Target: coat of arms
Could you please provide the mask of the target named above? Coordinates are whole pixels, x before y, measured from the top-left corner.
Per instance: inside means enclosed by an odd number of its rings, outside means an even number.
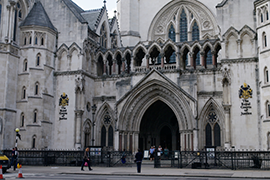
[[[241,99],[245,99],[246,100],[247,99],[252,98],[252,90],[249,85],[248,86],[245,82],[244,85],[242,85],[239,91],[239,98]]]
[[[239,98],[243,100],[242,101],[240,108],[244,110],[244,112],[241,112],[241,115],[250,115],[253,113],[248,111],[250,110],[248,109],[252,109],[251,104],[248,99],[251,98],[252,98],[252,94],[253,92],[249,85],[248,86],[245,82],[244,85],[242,85],[239,91]]]
[[[59,106],[68,106],[69,100],[68,96],[64,93],[63,92],[63,96],[62,94],[59,100]]]

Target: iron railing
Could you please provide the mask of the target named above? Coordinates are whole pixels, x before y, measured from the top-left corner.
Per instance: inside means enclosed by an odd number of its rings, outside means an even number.
[[[203,150],[199,151],[171,151],[168,156],[165,157],[163,153],[160,157],[156,152],[155,157],[155,167],[158,168],[162,167],[183,168],[203,168],[210,169],[208,168],[215,169],[230,169],[234,170],[243,169],[255,169],[270,170],[270,152],[266,151],[244,151],[246,150],[240,151],[218,151],[210,152]]]
[[[159,168],[165,167],[170,168],[196,168],[229,169],[235,170],[242,169],[253,169],[270,170],[270,152],[266,151],[250,151],[246,150],[240,151],[236,151],[220,150],[212,152],[204,150],[198,151],[171,151],[166,155],[157,153],[155,154],[154,167]],[[19,149],[19,163],[25,165],[56,166],[81,166],[84,153],[85,152],[76,150],[25,150]],[[104,166],[108,167],[121,166],[132,166],[134,163],[134,155],[130,152],[103,150],[99,151],[90,151],[91,159],[91,166]],[[4,154],[11,158],[11,150],[3,150]],[[123,165],[122,159],[124,153],[125,162]],[[148,160],[144,160],[143,164],[147,164]],[[152,164],[149,160],[149,164]]]

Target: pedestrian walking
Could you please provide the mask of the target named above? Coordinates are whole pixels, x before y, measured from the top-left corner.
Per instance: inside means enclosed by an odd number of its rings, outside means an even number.
[[[150,161],[154,160],[154,154],[155,150],[154,146],[151,146],[150,151],[149,149],[150,157]]]
[[[135,161],[137,165],[137,172],[140,173],[141,173],[141,165],[143,157],[143,155],[141,151],[140,150],[139,148],[138,151],[135,156]]]
[[[125,150],[126,152],[125,148],[121,157],[121,161],[123,165],[124,164],[126,163],[126,154]]]
[[[84,169],[83,169],[85,164],[87,163],[87,165],[89,169],[89,171],[93,170],[90,166],[90,155],[89,148],[86,148],[84,154],[83,158],[83,162],[81,166],[81,171],[84,171]]]
[[[13,158],[14,156],[13,163],[13,167],[15,168],[13,168],[15,172],[17,165],[19,153],[17,149],[17,147],[15,147],[14,150],[14,154]]]

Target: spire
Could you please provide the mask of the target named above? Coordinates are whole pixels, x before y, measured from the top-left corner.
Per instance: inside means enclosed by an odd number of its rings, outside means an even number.
[[[104,5],[105,7],[106,5],[106,0],[103,1]]]

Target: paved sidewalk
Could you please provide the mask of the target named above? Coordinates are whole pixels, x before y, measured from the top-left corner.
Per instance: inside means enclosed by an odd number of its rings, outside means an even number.
[[[89,171],[84,167],[85,171],[81,171],[79,167],[72,167],[66,166],[54,167],[48,166],[50,167],[38,166],[24,166],[22,170],[25,177],[35,174],[67,174],[100,175],[116,175],[137,176],[166,176],[189,177],[205,177],[228,178],[242,178],[265,179],[270,179],[270,171],[246,170],[238,170],[234,171],[230,170],[201,169],[188,169],[158,168],[154,168],[148,165],[142,166],[142,173],[136,173],[136,168],[134,164],[133,167],[93,167],[93,171]],[[9,169],[7,173],[3,175],[7,179],[11,177],[16,177],[18,173],[18,170],[14,171]]]

